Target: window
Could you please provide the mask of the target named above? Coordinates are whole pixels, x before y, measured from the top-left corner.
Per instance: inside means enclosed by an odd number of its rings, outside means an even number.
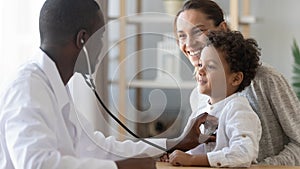
[[[16,71],[19,65],[25,61],[29,57],[31,57],[39,46],[39,29],[38,24],[39,12],[41,8],[44,1],[42,0],[28,0],[24,1],[16,0],[10,0],[8,1],[4,0],[0,2],[0,65],[0,75],[1,79],[0,84],[0,90],[2,90],[8,80]]]

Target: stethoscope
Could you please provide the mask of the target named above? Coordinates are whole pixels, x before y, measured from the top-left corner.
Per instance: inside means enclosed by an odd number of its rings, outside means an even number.
[[[126,131],[131,135],[141,141],[145,142],[145,143],[150,145],[163,151],[165,152],[169,151],[167,149],[162,147],[147,140],[138,136],[138,135],[133,132],[125,125],[109,110],[100,97],[97,92],[96,89],[92,75],[90,63],[89,56],[88,52],[85,46],[83,46],[83,51],[86,57],[87,62],[88,66],[88,71],[89,75],[88,75],[81,73],[86,83],[90,88],[92,90],[98,101],[104,109],[107,114],[112,118]],[[81,42],[84,43],[83,39]]]

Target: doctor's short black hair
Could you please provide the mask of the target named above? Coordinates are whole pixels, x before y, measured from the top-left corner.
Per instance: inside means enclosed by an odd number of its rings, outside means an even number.
[[[258,46],[257,42],[253,39],[249,38],[250,39],[244,39],[243,35],[238,31],[210,31],[207,36],[208,38],[207,45],[213,45],[219,52],[223,53],[228,64],[230,68],[231,72],[243,72],[244,77],[242,82],[237,90],[237,92],[243,91],[245,87],[249,86],[251,82],[254,78],[256,74],[257,69],[260,64],[260,54],[261,56],[260,50],[261,50]]]
[[[74,39],[76,34],[82,29],[86,29],[88,33],[91,33],[95,22],[96,17],[98,17],[98,12],[100,9],[98,4],[93,0],[46,0],[40,12],[39,25],[41,41],[48,40],[62,44],[66,43],[66,42]]]

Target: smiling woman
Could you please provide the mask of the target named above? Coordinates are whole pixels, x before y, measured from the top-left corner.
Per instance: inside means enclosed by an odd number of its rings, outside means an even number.
[[[43,1],[37,1],[33,0],[21,1],[14,0],[10,1],[1,1],[0,4],[0,40],[0,60],[1,58],[0,67],[0,75],[1,79],[0,84],[0,89],[2,92],[5,83],[9,78],[16,70],[19,65],[23,62],[30,56],[32,56],[39,43],[38,28],[38,23],[39,9],[41,8]]]

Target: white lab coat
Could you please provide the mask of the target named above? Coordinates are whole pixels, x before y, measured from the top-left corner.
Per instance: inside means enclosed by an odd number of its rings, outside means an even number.
[[[0,168],[10,169],[17,168],[23,169],[42,168],[46,169],[51,168],[60,168],[64,169],[69,168],[75,169],[82,168],[116,169],[117,167],[113,160],[121,159],[137,155],[142,153],[146,153],[151,156],[159,154],[163,152],[142,142],[125,141],[123,142],[118,141],[113,137],[106,137],[100,132],[96,132],[92,131],[91,127],[83,116],[76,112],[67,86],[64,85],[59,74],[55,64],[43,51],[39,50],[38,54],[28,63],[23,66],[19,72],[17,78],[10,84],[8,89],[3,94],[0,101],[0,147]],[[166,139],[156,139],[155,142],[161,146],[166,147]]]

